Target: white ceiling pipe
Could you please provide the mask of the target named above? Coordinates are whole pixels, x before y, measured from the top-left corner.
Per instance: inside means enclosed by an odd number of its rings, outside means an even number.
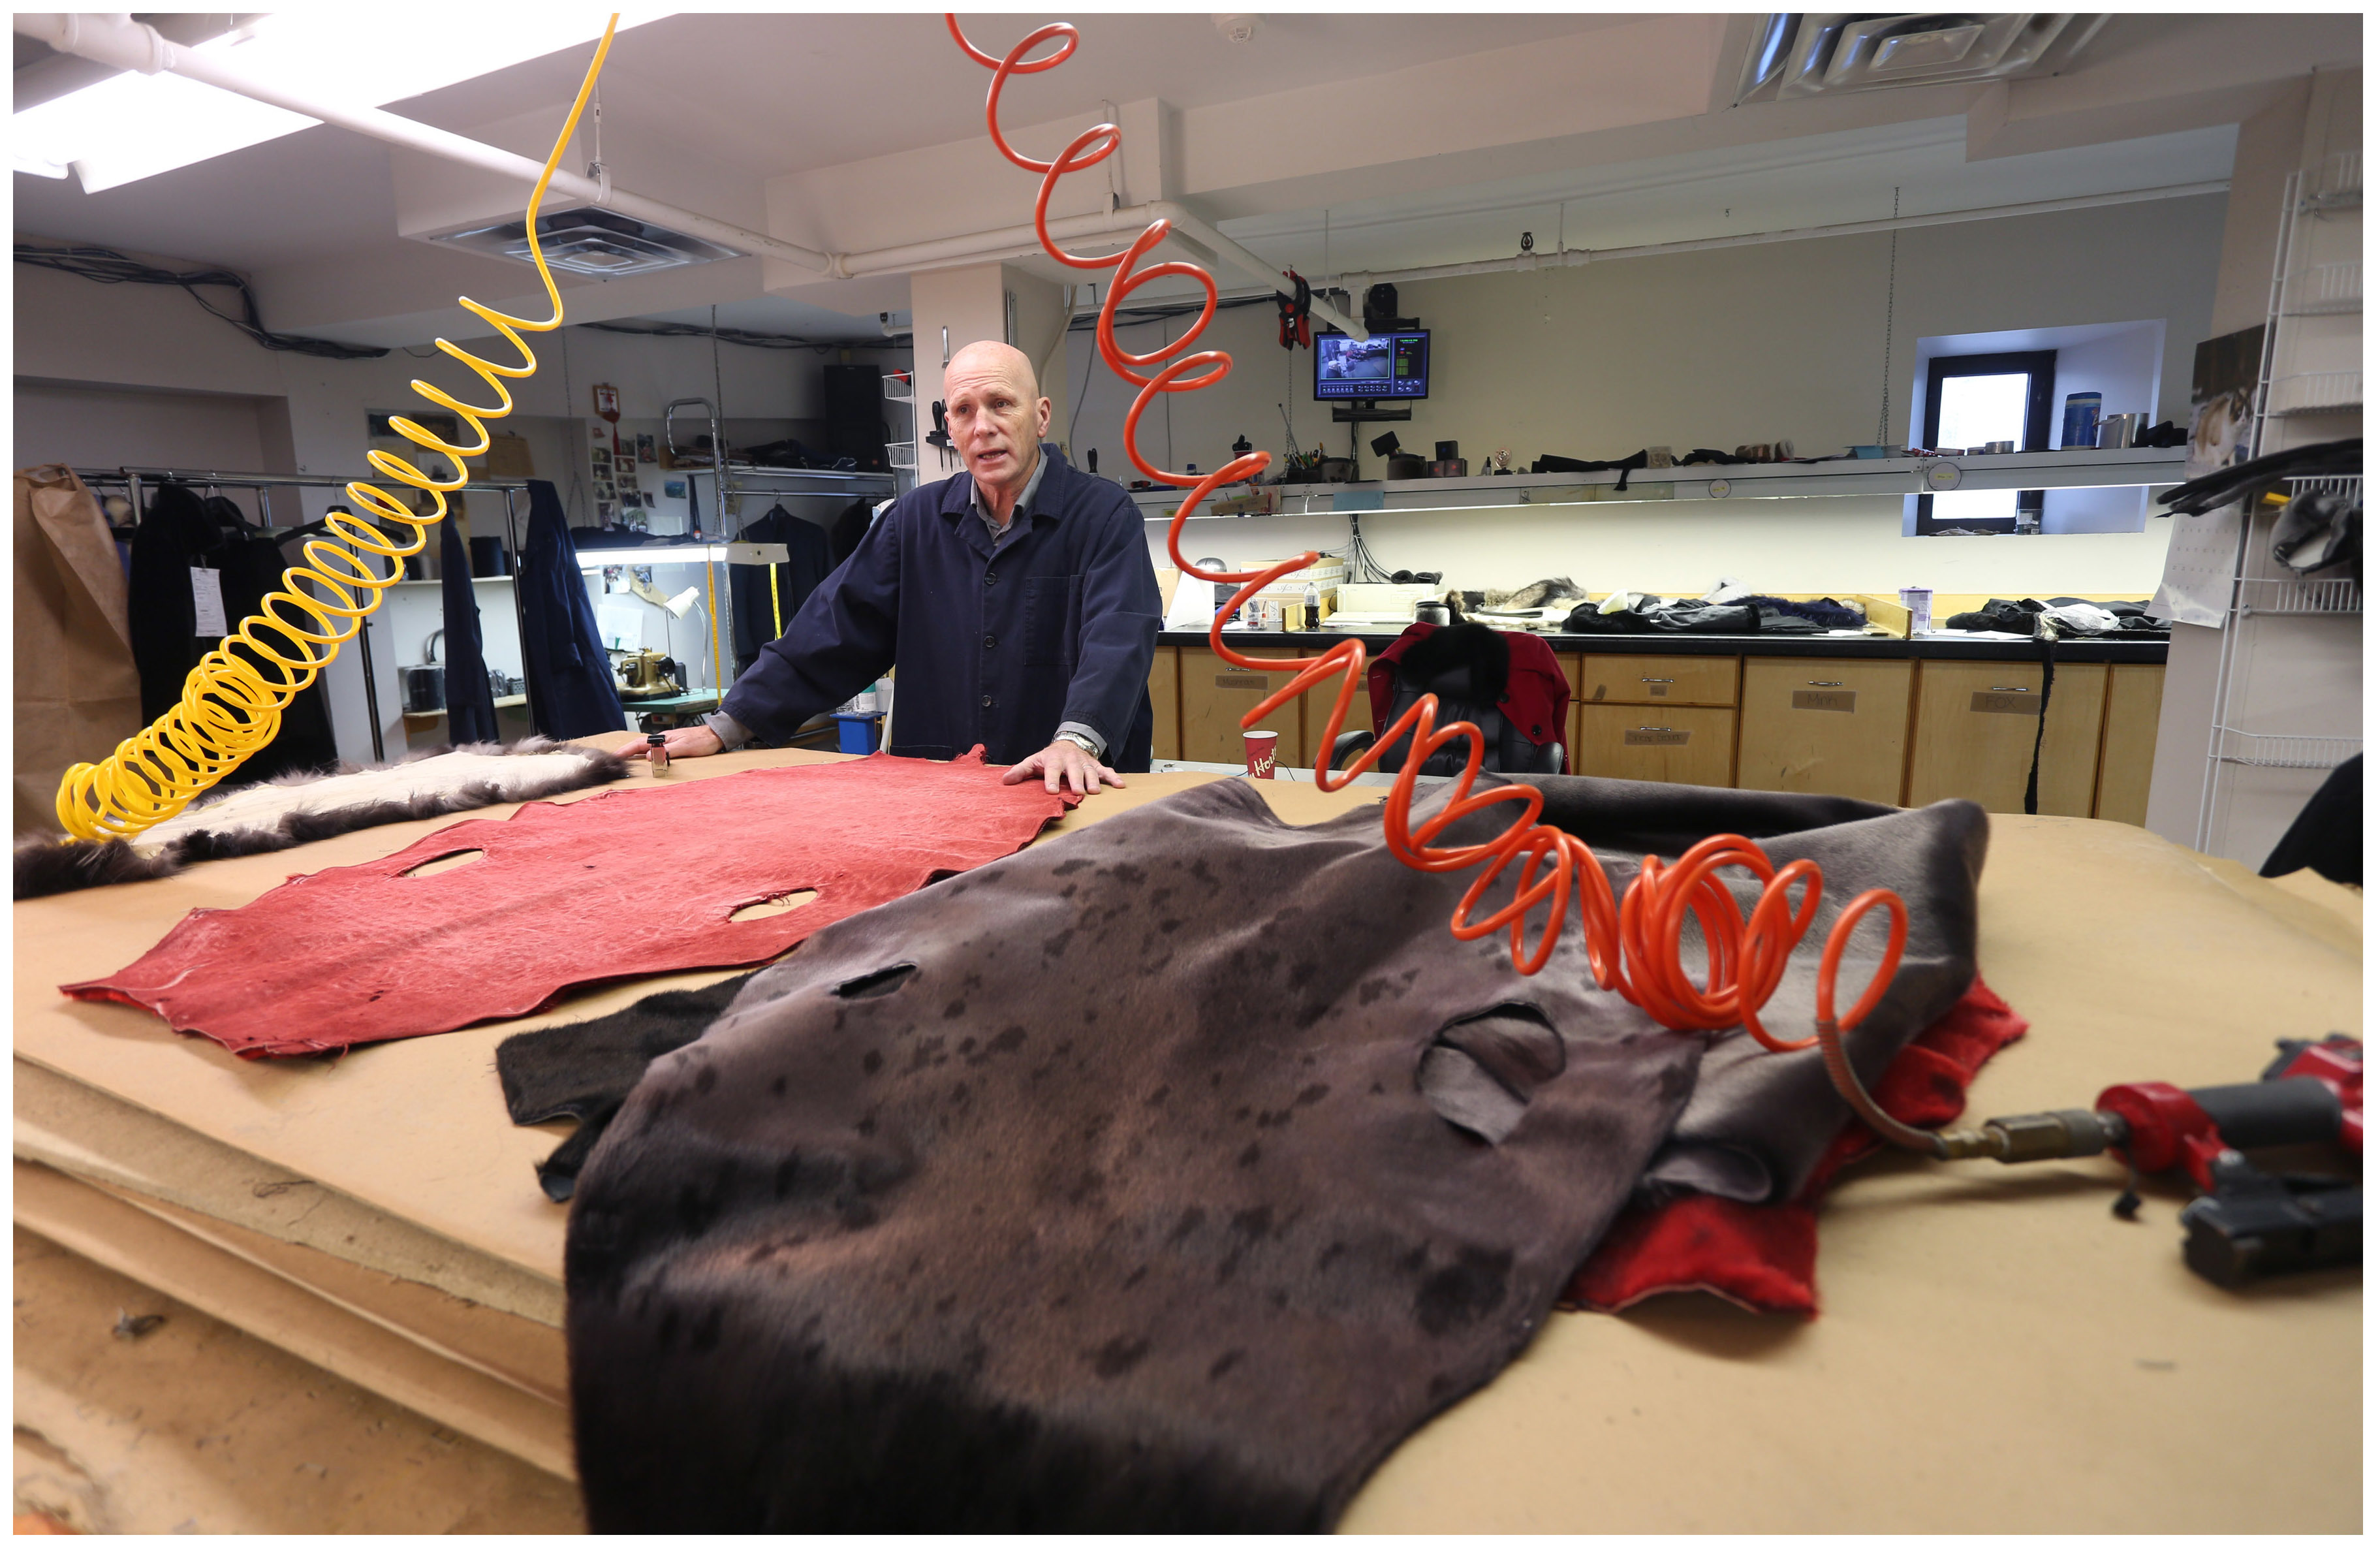
[[[533,183],[543,172],[543,163],[372,107],[359,107],[296,91],[249,75],[223,58],[185,48],[127,15],[19,14],[12,18],[15,31],[38,39],[58,51],[149,75],[166,71],[407,148]],[[820,273],[832,273],[831,256],[636,194],[557,167],[549,186],[562,194],[719,243],[743,253],[778,258]]]
[[[1377,281],[1392,283],[1582,265],[1625,259],[1796,240],[1859,235],[1965,222],[2046,213],[2228,191],[2228,179],[2022,203],[1842,224],[1602,250],[1569,249],[1560,253],[1526,253],[1505,258],[1367,274],[1351,273],[1342,277],[1352,294]]]
[[[544,170],[540,162],[372,107],[358,107],[320,99],[250,76],[220,58],[185,48],[127,15],[31,13],[14,16],[14,30],[58,50],[120,68],[152,74],[167,71],[382,140],[534,184]],[[1030,225],[851,254],[819,252],[557,168],[548,186],[570,197],[721,244],[741,253],[780,259],[836,279],[1038,250],[1038,238]],[[1220,259],[1277,284],[1279,271],[1171,201],[1050,222],[1053,238],[1062,240],[1139,230],[1155,218],[1168,218],[1182,235],[1212,250]],[[1362,327],[1317,299],[1314,314],[1358,338],[1367,336]]]

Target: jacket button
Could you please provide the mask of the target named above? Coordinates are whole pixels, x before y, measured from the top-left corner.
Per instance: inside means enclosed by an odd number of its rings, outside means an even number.
[[[988,588],[993,586],[996,581],[996,573],[988,570],[984,579],[984,583]]]
[[[994,696],[986,695],[981,698],[981,707],[987,710],[996,708]]]
[[[983,638],[983,647],[988,650],[995,648],[996,640],[994,636],[988,633]]]

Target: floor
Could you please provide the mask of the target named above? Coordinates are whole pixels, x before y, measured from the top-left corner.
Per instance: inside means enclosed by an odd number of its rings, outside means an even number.
[[[577,1532],[585,1528],[576,1486],[413,1413],[20,1228],[14,1239],[15,1513],[46,1515],[80,1532]]]

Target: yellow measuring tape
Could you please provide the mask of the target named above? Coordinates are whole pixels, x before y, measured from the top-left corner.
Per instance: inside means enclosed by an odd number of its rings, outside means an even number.
[[[274,737],[288,701],[315,680],[404,572],[403,559],[425,549],[427,530],[446,516],[446,494],[469,481],[464,458],[485,455],[492,442],[484,421],[511,413],[515,401],[502,379],[532,377],[538,361],[516,330],[548,332],[563,324],[564,307],[538,240],[538,208],[598,79],[618,18],[611,19],[528,205],[527,228],[532,255],[553,314],[542,322],[513,317],[464,297],[457,301],[501,334],[523,357],[521,366],[493,364],[441,337],[435,347],[476,372],[498,396],[493,408],[470,407],[421,379],[409,384],[425,399],[461,417],[478,435],[477,445],[449,445],[407,418],[392,417],[391,427],[410,442],[454,462],[453,478],[437,480],[401,457],[375,448],[366,457],[380,475],[430,494],[434,509],[419,517],[392,495],[360,481],[345,486],[351,501],[411,531],[410,544],[395,544],[379,528],[342,513],[332,513],[323,524],[346,547],[315,538],[303,546],[307,563],[284,571],[283,585],[190,671],[179,703],[98,763],[77,763],[65,774],[56,796],[56,814],[67,834],[85,840],[130,837],[173,816]],[[383,576],[367,555],[391,562]]]

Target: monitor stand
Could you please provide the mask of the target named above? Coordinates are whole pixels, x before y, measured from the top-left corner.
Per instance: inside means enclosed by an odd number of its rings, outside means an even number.
[[[1356,427],[1368,422],[1395,421],[1410,421],[1413,416],[1411,403],[1386,408],[1381,408],[1373,400],[1357,399],[1348,403],[1332,405],[1332,422],[1348,424],[1350,428],[1351,472],[1357,476],[1351,481],[1360,481],[1360,433]]]

